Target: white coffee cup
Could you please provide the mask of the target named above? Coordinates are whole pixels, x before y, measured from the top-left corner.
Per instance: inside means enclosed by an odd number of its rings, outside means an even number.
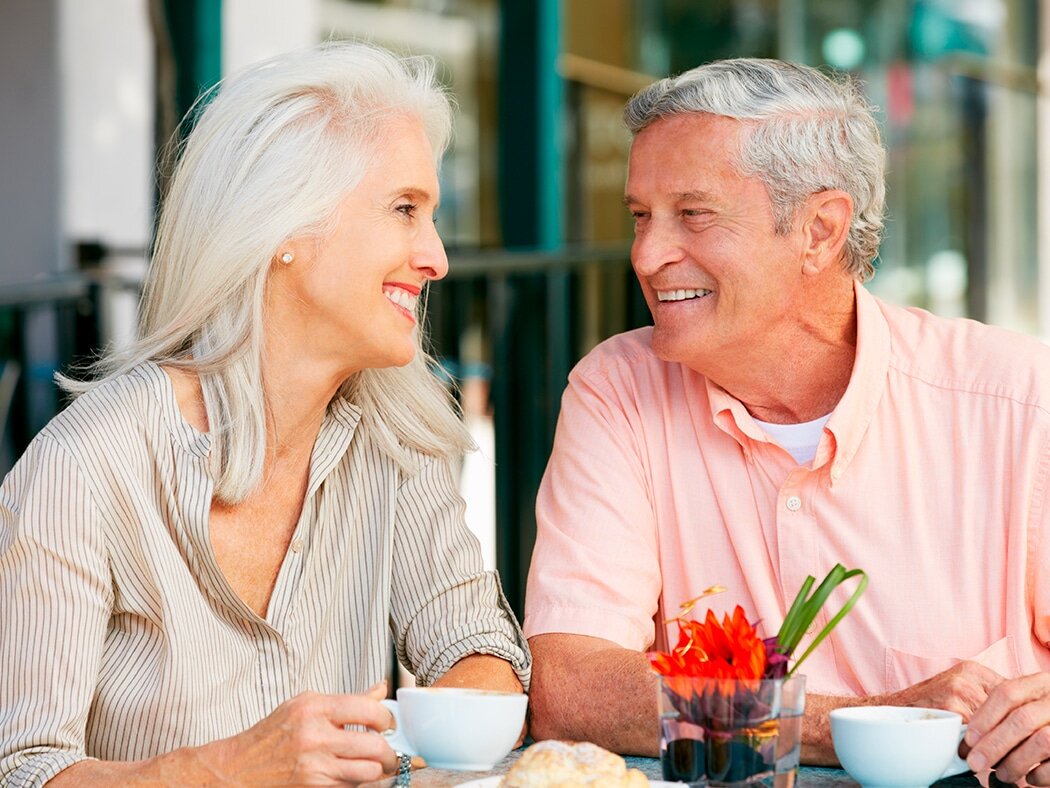
[[[835,752],[844,769],[865,788],[925,788],[938,779],[970,770],[957,753],[965,729],[960,715],[945,710],[917,707],[872,706],[835,709],[830,715],[832,738]]]
[[[526,695],[473,689],[416,687],[397,689],[397,701],[383,701],[398,722],[396,731],[385,734],[392,749],[408,754],[421,756],[430,766],[447,769],[475,771],[490,770],[510,752],[522,732],[528,699]]]

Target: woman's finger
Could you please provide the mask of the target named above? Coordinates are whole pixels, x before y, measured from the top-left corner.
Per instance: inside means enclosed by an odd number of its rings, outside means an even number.
[[[395,723],[392,713],[375,698],[361,695],[344,694],[324,696],[321,701],[321,711],[330,722],[338,726],[353,725],[360,725],[379,732],[393,728]]]

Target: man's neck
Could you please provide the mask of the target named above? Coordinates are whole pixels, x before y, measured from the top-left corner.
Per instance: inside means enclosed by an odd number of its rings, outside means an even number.
[[[857,342],[856,309],[852,283],[848,295],[824,302],[824,308],[799,323],[796,331],[783,333],[777,339],[752,348],[741,356],[734,355],[732,362],[703,373],[741,402],[752,416],[762,421],[777,424],[803,423],[830,414],[845,393],[852,372]]]

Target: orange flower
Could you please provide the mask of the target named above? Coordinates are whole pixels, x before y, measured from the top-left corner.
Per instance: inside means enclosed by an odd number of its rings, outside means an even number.
[[[678,619],[680,633],[678,645],[669,653],[650,652],[648,656],[653,669],[661,675],[673,677],[702,677],[720,679],[762,679],[766,665],[766,648],[755,627],[749,623],[742,608],[738,605],[731,615],[725,614],[721,624],[710,610],[703,623]]]

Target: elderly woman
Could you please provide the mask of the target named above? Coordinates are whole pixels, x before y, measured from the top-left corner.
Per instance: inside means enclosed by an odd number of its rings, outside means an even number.
[[[269,60],[231,80],[205,108],[185,147],[162,212],[143,302],[141,340],[104,360],[97,381],[65,385],[80,396],[37,436],[0,491],[0,785],[109,785],[135,782],[211,784],[345,784],[379,778],[397,765],[380,732],[391,725],[382,682],[391,631],[399,658],[422,682],[523,691],[531,660],[494,574],[483,572],[477,543],[465,528],[453,468],[470,442],[420,348],[421,301],[427,282],[444,277],[448,263],[432,219],[440,197],[435,165],[450,136],[450,106],[425,63],[359,44],[334,44]]]

